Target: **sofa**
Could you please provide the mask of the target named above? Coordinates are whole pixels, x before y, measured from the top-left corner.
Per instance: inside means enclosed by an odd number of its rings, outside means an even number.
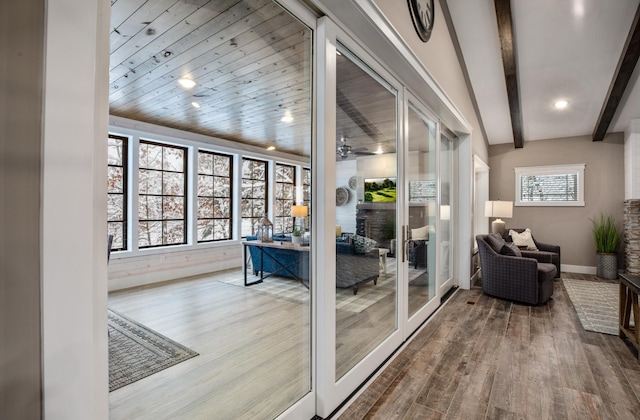
[[[336,238],[336,286],[340,288],[352,288],[354,295],[357,294],[360,285],[372,281],[376,286],[380,271],[380,256],[378,248],[373,248],[375,241],[361,248],[359,242],[361,237],[354,235],[347,235]]]
[[[556,274],[556,278],[560,278],[561,274],[561,250],[560,246],[537,241],[531,234],[532,239],[536,246],[537,250],[521,250],[524,256],[536,258],[534,253],[549,255],[553,264],[555,265],[557,270]],[[507,228],[503,236],[506,242],[513,242],[509,232],[511,230],[521,233],[527,229],[521,228]]]
[[[357,247],[352,238],[348,237],[341,237],[336,239],[336,286],[340,288],[352,288],[354,294],[357,294],[359,288],[362,284],[373,281],[376,286],[379,275],[379,255],[378,248],[368,249],[363,252]],[[261,248],[249,244],[247,248],[250,256],[254,275],[260,275],[264,276],[275,275],[298,279],[306,286],[309,287],[309,252],[301,252],[295,249],[268,247]],[[281,236],[274,234],[274,242],[287,242],[286,236]],[[247,236],[246,241],[255,241],[258,237],[252,236]]]
[[[556,267],[552,262],[552,256],[546,253],[532,253],[532,257],[525,257],[515,245],[507,242],[498,234],[476,235],[480,259],[483,293],[500,298],[534,305],[543,304],[553,295],[554,281],[556,274]]]

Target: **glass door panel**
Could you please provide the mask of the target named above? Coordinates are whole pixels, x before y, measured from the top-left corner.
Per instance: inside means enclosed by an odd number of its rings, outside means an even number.
[[[436,232],[437,219],[436,210],[437,197],[436,176],[437,153],[436,148],[436,123],[424,116],[409,102],[408,113],[408,191],[409,203],[408,216],[408,239],[407,250],[409,266],[408,271],[408,312],[409,318],[436,296],[436,269],[435,258],[437,245]]]
[[[314,115],[313,48],[315,13],[293,4],[286,9],[273,0],[188,1],[166,2],[172,9],[164,14],[157,1],[111,0],[113,16],[129,16],[133,11],[152,20],[148,28],[163,30],[139,47],[137,37],[120,37],[119,46],[140,54],[135,65],[146,71],[121,73],[109,86],[121,85],[116,95],[139,88],[144,73],[186,75],[198,82],[191,94],[176,88],[147,90],[144,100],[133,101],[128,111],[141,116],[159,112],[177,113],[178,105],[196,100],[202,106],[170,117],[184,129],[208,126],[208,134],[226,141],[204,142],[161,136],[193,149],[188,151],[191,164],[177,167],[169,146],[155,147],[156,159],[148,158],[141,169],[137,155],[139,134],[131,137],[131,149],[137,152],[128,159],[134,186],[145,171],[156,170],[158,176],[144,197],[131,193],[127,202],[136,217],[138,208],[175,213],[172,198],[188,196],[186,208],[192,237],[203,241],[254,236],[241,245],[230,240],[228,250],[203,244],[152,256],[138,256],[165,260],[178,259],[185,261],[175,266],[176,280],[110,293],[108,307],[192,349],[200,355],[109,393],[110,419],[272,419],[287,411],[290,418],[312,418],[315,411],[312,364],[312,290],[308,288],[312,274],[308,256],[315,251],[314,243],[302,246],[279,242],[268,244],[257,241],[252,229],[267,211],[281,233],[291,234],[291,204],[310,204],[312,189],[310,172]],[[236,263],[243,268],[184,278],[208,251],[217,259],[235,258],[236,251],[246,257]],[[276,158],[242,159],[248,149],[242,144],[273,144],[277,139],[279,152],[292,156],[286,169],[273,176]],[[162,227],[168,218],[161,214],[149,222]],[[129,242],[138,246],[138,229],[131,229]],[[124,334],[115,330],[110,320],[111,338],[121,340]],[[143,349],[128,342],[118,347],[129,347],[144,357]],[[282,204],[281,219],[274,218],[274,203]],[[179,175],[182,181],[174,185],[166,181]],[[306,228],[313,230],[311,219],[306,217]],[[119,359],[129,360],[124,349]],[[169,59],[167,45],[174,42]],[[277,185],[286,191],[277,196]]]
[[[452,198],[453,192],[452,186],[453,178],[453,141],[442,134],[440,145],[440,226],[439,237],[440,279],[439,285],[448,289],[451,278],[453,278],[452,265],[452,243],[453,235],[452,228],[453,224],[452,217],[455,213],[454,211]]]
[[[342,377],[397,329],[396,201],[397,161],[396,151],[397,131],[397,92],[344,48],[339,50],[336,66],[336,188],[336,380]]]

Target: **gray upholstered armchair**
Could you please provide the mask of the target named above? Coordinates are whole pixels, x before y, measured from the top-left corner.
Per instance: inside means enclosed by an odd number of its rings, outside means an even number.
[[[551,256],[551,261],[556,267],[557,271],[556,278],[560,278],[561,274],[561,250],[560,246],[541,242],[537,241],[533,235],[530,235],[538,249],[539,250],[535,251],[529,250],[523,251],[523,256],[527,256],[535,258],[535,254],[529,254],[532,253],[539,253],[546,254]],[[525,228],[508,228],[510,229],[505,229],[504,238],[506,242],[512,242],[512,239],[509,233],[510,230],[513,230],[519,233],[525,232]]]
[[[556,267],[552,263],[550,255],[538,253],[535,258],[524,257],[515,245],[509,244],[498,234],[476,235],[480,257],[483,290],[486,294],[501,298],[535,305],[544,303],[552,296],[554,287],[553,280],[556,274]]]

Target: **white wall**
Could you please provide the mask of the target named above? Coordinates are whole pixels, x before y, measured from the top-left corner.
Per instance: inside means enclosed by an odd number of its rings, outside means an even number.
[[[97,0],[50,0],[46,2],[45,72],[43,137],[42,240],[41,250],[42,272],[42,339],[44,418],[72,420],[108,419],[108,393],[106,256],[106,145],[108,106],[108,81],[109,21],[100,17],[109,15],[109,3]]]
[[[348,203],[342,206],[336,207],[336,224],[341,226],[342,232],[356,233],[356,222],[357,204],[359,200],[364,202],[364,180],[368,178],[397,178],[397,157],[395,153],[386,154],[369,156],[359,156],[353,160],[338,160],[336,163],[336,185],[339,187],[344,187],[348,189],[351,195]],[[357,176],[357,186],[356,190],[349,189],[349,178],[353,176]]]
[[[109,273],[108,290],[111,291],[150,284],[229,269],[242,267],[242,247],[238,241],[232,241],[228,244],[213,248],[191,249],[183,251],[170,250],[162,253],[152,253],[125,258],[114,258],[109,265]]]
[[[357,170],[358,176],[362,178],[362,182],[358,186],[358,199],[363,200],[364,198],[364,180],[368,178],[397,178],[397,155],[394,153],[387,153],[387,154],[368,156],[362,156],[357,159]]]
[[[344,187],[349,191],[350,195],[349,201],[345,205],[336,207],[336,225],[340,225],[342,232],[356,233],[356,207],[358,200],[357,191],[349,188],[349,179],[353,176],[358,176],[356,162],[355,158],[350,160],[338,160],[336,163],[336,183],[337,187]],[[359,177],[359,183],[362,183],[362,177]]]

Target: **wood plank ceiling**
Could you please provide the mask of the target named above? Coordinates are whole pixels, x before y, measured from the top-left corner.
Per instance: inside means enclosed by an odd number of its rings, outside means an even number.
[[[118,116],[262,147],[274,144],[279,150],[302,156],[309,156],[311,143],[311,31],[271,0],[113,0],[112,4],[110,72],[110,114]],[[181,78],[188,78],[197,83],[192,89],[186,89],[177,82]],[[291,122],[281,121],[286,116],[293,118]]]
[[[309,158],[311,151],[312,119],[312,31],[271,0],[114,0],[112,4],[110,74],[110,114],[117,116],[261,147],[274,146],[280,151]],[[375,152],[395,152],[396,123],[395,94],[351,61],[339,55],[338,60],[341,69],[338,79],[338,129],[336,143],[339,147],[343,136],[353,152],[347,158]],[[177,81],[185,77],[197,83],[192,89],[183,88]],[[290,121],[283,121],[283,117],[290,117]],[[337,159],[346,158],[337,153]]]

